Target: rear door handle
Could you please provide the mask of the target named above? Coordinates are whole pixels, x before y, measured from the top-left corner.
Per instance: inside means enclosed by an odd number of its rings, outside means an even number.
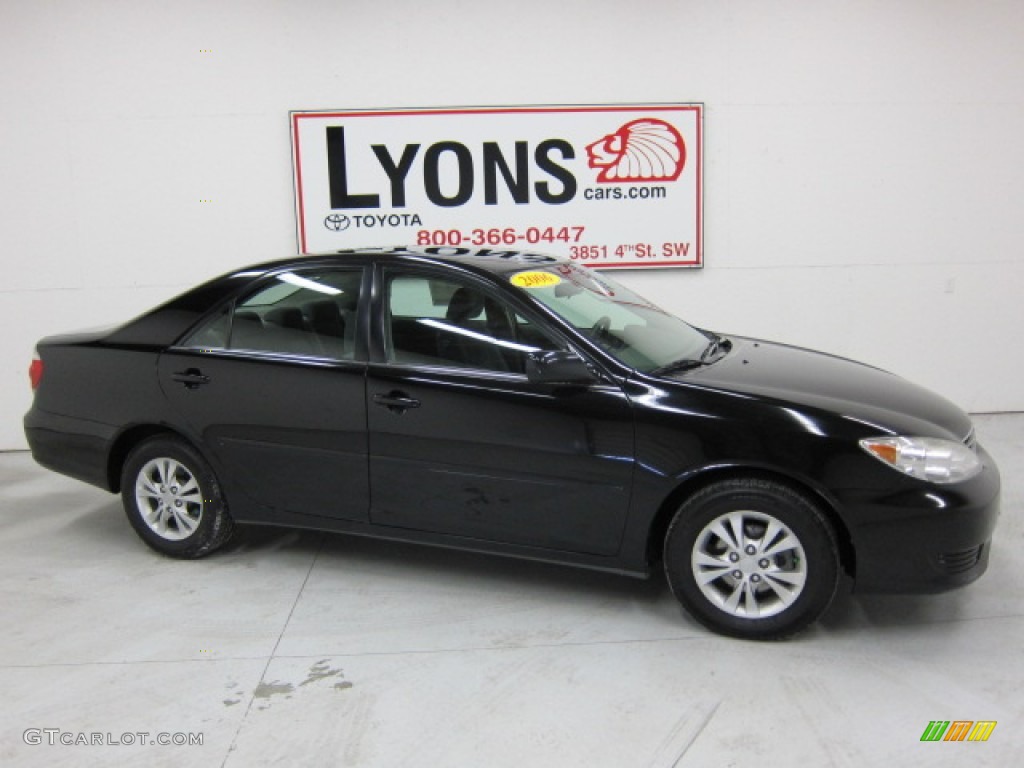
[[[403,392],[397,391],[393,391],[386,394],[375,394],[372,399],[375,404],[384,407],[393,412],[398,413],[402,413],[408,409],[417,408],[421,406],[421,401],[410,397]]]
[[[210,381],[209,377],[202,374],[200,370],[195,368],[188,368],[187,370],[173,373],[171,378],[175,381],[181,383],[188,389],[194,389]]]

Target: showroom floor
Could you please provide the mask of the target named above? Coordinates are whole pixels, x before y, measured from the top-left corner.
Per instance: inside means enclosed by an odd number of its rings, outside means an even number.
[[[0,764],[10,766],[489,766],[802,766],[947,765],[1006,766],[1024,763],[1024,522],[1024,414],[977,417],[979,435],[1002,467],[1004,503],[989,571],[981,581],[958,592],[926,597],[842,597],[818,627],[787,643],[758,644],[715,637],[682,614],[661,579],[644,582],[565,568],[330,535],[249,528],[227,551],[198,562],[177,562],[149,552],[129,528],[116,497],[38,468],[26,453],[0,454],[0,586],[2,590]],[[920,737],[931,720],[997,720],[989,741],[921,743]],[[203,744],[150,744],[158,740],[185,741],[199,734]]]

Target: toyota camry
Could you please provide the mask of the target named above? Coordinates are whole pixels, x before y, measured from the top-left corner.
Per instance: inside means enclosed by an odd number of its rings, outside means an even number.
[[[864,592],[933,592],[968,584],[985,572],[998,511],[999,474],[964,412],[939,396],[877,368],[797,347],[693,327],[604,275],[565,259],[520,251],[386,248],[301,257],[240,269],[199,286],[125,324],[105,330],[42,339],[29,369],[35,399],[24,424],[34,458],[44,466],[121,495],[129,522],[147,545],[167,556],[196,559],[228,542],[236,524],[269,524],[370,536],[564,563],[643,577],[662,570],[675,596],[695,619],[723,634],[756,639],[784,638],[811,624],[826,610],[842,582]]]

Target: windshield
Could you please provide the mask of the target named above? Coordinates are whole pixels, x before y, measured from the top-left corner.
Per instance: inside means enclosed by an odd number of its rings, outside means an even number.
[[[642,372],[649,373],[681,363],[700,361],[713,336],[702,332],[663,310],[607,277],[570,262],[512,274],[510,281],[544,304],[603,349],[623,363]]]

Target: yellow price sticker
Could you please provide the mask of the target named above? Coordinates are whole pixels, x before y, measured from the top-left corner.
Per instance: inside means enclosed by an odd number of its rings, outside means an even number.
[[[519,287],[528,288],[534,288],[545,287],[555,285],[561,282],[561,278],[554,274],[548,272],[534,271],[516,273],[511,278],[511,283]]]

